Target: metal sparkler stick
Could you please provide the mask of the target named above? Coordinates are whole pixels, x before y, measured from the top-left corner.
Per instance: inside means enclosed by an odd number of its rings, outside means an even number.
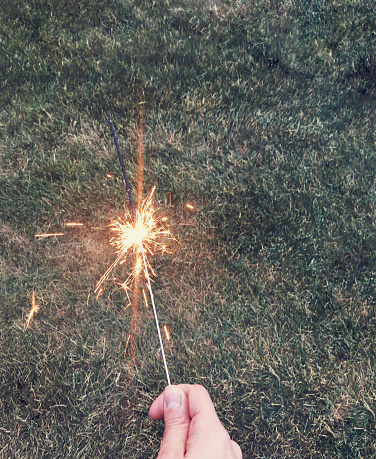
[[[165,355],[163,342],[161,334],[156,308],[152,291],[152,289],[149,275],[145,256],[144,249],[142,244],[140,244],[140,248],[142,255],[144,264],[145,272],[148,284],[149,292],[152,304],[158,335],[161,351],[164,365],[166,374],[167,381],[169,386],[171,385],[169,373],[166,359]]]
[[[140,243],[140,250],[142,255],[148,287],[153,309],[156,326],[164,365],[166,374],[167,382],[169,386],[171,385],[169,373],[165,354],[163,342],[160,330],[159,322],[153,294],[145,255],[144,248],[142,243]],[[125,181],[128,194],[132,211],[134,223],[136,223],[136,214],[131,193],[131,190],[127,178],[125,168],[120,151],[117,140],[115,132],[109,112],[107,112],[108,119],[110,124],[114,139],[120,163]]]

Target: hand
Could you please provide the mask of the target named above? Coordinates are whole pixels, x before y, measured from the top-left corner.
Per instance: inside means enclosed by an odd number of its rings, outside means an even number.
[[[208,393],[204,387],[197,385],[181,385],[177,386],[168,386],[165,390],[154,402],[150,408],[149,415],[154,419],[165,419],[165,430],[158,458],[159,459],[242,459],[242,454],[240,448],[230,437],[228,433],[221,423],[217,415],[213,404]]]

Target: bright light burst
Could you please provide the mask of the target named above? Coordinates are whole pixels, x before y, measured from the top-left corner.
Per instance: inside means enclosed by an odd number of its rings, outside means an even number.
[[[142,247],[146,255],[154,255],[154,251],[167,252],[166,246],[162,241],[171,236],[169,231],[161,223],[165,218],[158,216],[158,210],[153,209],[153,197],[156,187],[153,187],[148,197],[145,199],[137,212],[135,223],[130,214],[126,212],[124,220],[119,217],[110,224],[110,230],[116,234],[110,239],[110,243],[116,248],[117,257],[98,282],[95,291],[98,297],[102,293],[101,286],[109,277],[114,268],[119,264],[124,264],[131,253],[135,254],[136,258],[131,274],[121,285],[126,290],[131,280],[141,273],[143,268],[142,257]],[[147,265],[153,275],[155,274],[146,258]]]

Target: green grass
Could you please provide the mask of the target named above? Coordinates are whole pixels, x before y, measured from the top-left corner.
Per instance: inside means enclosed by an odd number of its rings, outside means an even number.
[[[0,12],[0,332],[0,457],[11,458],[156,457],[164,424],[148,419],[147,409],[166,384],[151,310],[140,307],[135,359],[123,355],[131,321],[123,294],[109,281],[104,295],[95,300],[95,284],[113,259],[107,224],[122,212],[128,201],[105,113],[111,111],[131,184],[135,186],[136,168],[135,124],[141,92],[145,90],[145,191],[157,184],[156,201],[169,212],[170,227],[177,241],[171,245],[171,254],[154,257],[154,291],[162,325],[169,324],[173,339],[165,345],[173,383],[202,383],[210,392],[222,421],[247,458],[305,457],[376,458],[375,296],[376,292],[376,167],[375,136],[376,16],[373,0],[319,1],[223,1],[211,9],[202,2],[104,0],[100,1],[12,0]],[[25,333],[23,329],[34,285],[40,310]],[[39,240],[34,237],[38,232],[66,232],[62,238]],[[65,223],[76,219],[85,223],[83,229],[66,229]],[[116,274],[125,279],[130,266],[123,266]],[[187,201],[196,205],[193,212],[185,207]]]

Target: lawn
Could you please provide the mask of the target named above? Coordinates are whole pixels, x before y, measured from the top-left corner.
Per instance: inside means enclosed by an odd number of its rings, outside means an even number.
[[[376,458],[376,135],[376,14],[373,0],[314,1],[298,0],[149,1],[111,0],[9,0],[0,10],[0,417],[0,458],[156,458],[164,426],[148,417],[148,407],[167,384],[152,311],[140,301],[133,353],[127,343],[132,324],[128,299],[115,280],[129,277],[131,261],[115,269],[101,297],[94,294],[98,280],[114,260],[109,224],[130,207],[106,112],[111,113],[134,197],[137,178],[138,138],[144,141],[144,196],[156,185],[155,203],[167,217],[172,236],[167,253],[157,254],[150,260],[154,270],[153,289],[161,325],[169,328],[172,338],[164,343],[172,383],[202,383],[211,394],[221,421],[243,450],[244,458]],[[24,331],[34,292],[39,310]],[[64,233],[57,237],[35,238],[40,233]],[[83,227],[66,227],[67,222],[82,222]],[[137,122],[144,111],[145,129]]]

